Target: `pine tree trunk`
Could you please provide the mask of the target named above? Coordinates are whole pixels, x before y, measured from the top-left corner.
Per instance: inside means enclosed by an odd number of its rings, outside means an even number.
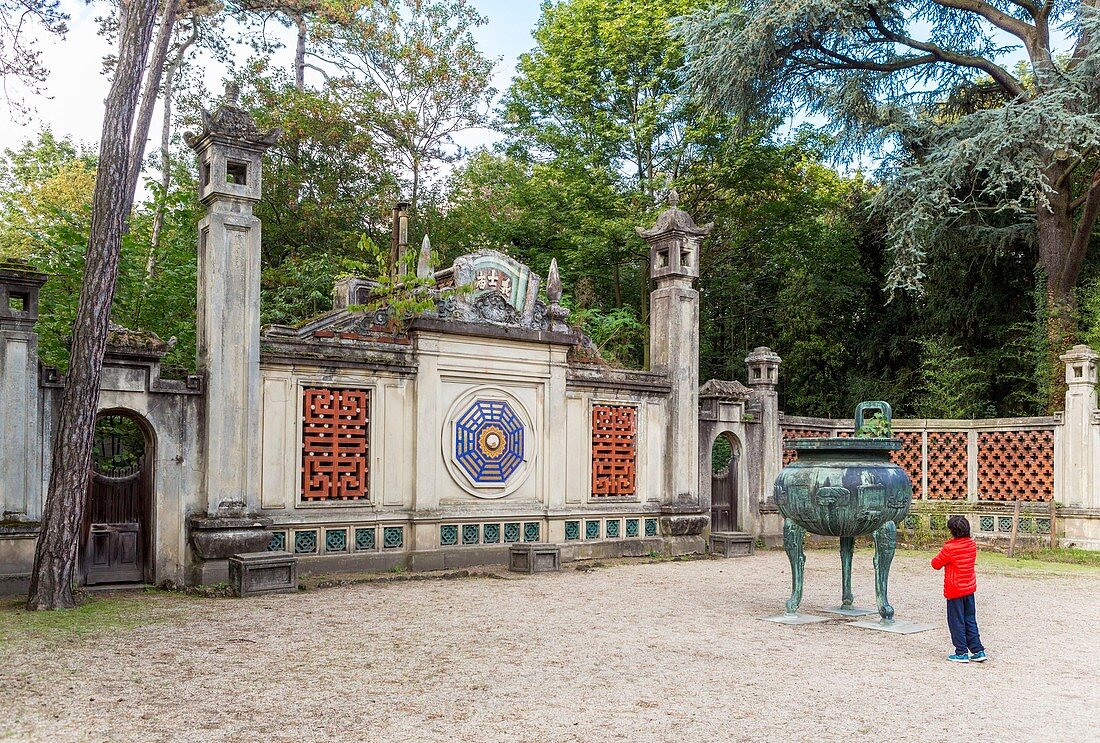
[[[92,442],[99,395],[99,384],[118,269],[119,253],[129,200],[126,195],[134,118],[153,28],[158,17],[156,0],[131,0],[122,4],[118,62],[105,106],[87,257],[76,317],[74,321],[70,361],[53,446],[51,475],[31,580],[28,605],[31,610],[70,608],[75,605],[72,591],[91,460]]]

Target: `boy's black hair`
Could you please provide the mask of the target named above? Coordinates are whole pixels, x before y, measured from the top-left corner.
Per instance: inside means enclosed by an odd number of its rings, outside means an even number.
[[[967,537],[971,536],[971,530],[969,521],[963,516],[959,515],[954,515],[949,518],[947,522],[947,527],[954,538]]]

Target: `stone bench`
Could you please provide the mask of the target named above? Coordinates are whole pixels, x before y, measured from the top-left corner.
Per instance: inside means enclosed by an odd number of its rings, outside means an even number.
[[[292,593],[298,591],[297,566],[297,557],[287,552],[266,552],[239,553],[229,557],[229,581],[236,595],[240,597],[278,593]]]
[[[530,574],[559,571],[561,567],[561,547],[555,544],[543,543],[526,543],[510,545],[508,566],[510,571]]]
[[[725,557],[749,556],[754,554],[755,548],[755,539],[751,534],[738,532],[712,532],[710,536],[710,550],[712,554]]]

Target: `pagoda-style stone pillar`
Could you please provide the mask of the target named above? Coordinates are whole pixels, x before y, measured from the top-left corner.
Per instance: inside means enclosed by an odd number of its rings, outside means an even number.
[[[204,112],[202,133],[185,137],[199,158],[199,199],[207,210],[199,225],[197,315],[198,368],[205,379],[205,413],[203,418],[204,488],[208,518],[192,521],[193,543],[202,558],[215,559],[267,545],[261,523],[248,515],[259,506],[260,471],[260,387],[259,356],[261,223],[253,214],[253,205],[261,199],[261,162],[264,152],[276,141],[277,132],[262,133],[248,112],[238,106],[236,86],[228,86],[225,101],[212,115]],[[226,533],[218,536],[223,521]]]
[[[1064,423],[1056,441],[1057,460],[1055,481],[1057,501],[1064,506],[1100,509],[1100,500],[1094,468],[1098,464],[1097,457],[1100,444],[1100,430],[1094,422],[1097,412],[1098,354],[1087,346],[1078,344],[1060,357],[1066,368],[1065,377],[1067,388],[1065,399]]]
[[[669,536],[698,535],[705,529],[708,518],[703,511],[698,488],[698,448],[699,293],[693,286],[699,275],[700,243],[714,225],[698,226],[689,214],[677,207],[677,198],[674,191],[670,196],[670,207],[658,217],[656,224],[650,229],[637,229],[637,233],[649,244],[651,276],[656,286],[650,296],[650,356],[652,370],[667,374],[671,387],[667,416],[665,475],[661,495],[664,533]]]
[[[16,522],[38,520],[41,511],[42,471],[41,463],[42,451],[38,370],[37,335],[34,328],[38,315],[39,290],[46,280],[46,275],[33,270],[21,262],[0,261],[0,437],[3,443],[0,447],[0,523],[12,524]]]
[[[745,359],[748,377],[748,386],[751,391],[747,408],[753,419],[747,426],[747,449],[750,490],[760,504],[771,498],[774,483],[782,467],[782,434],[779,421],[778,380],[781,358],[768,347],[757,347]]]

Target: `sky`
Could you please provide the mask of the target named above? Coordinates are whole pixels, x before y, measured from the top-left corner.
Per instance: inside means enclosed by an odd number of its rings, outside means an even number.
[[[102,59],[115,51],[106,40],[97,35],[96,14],[106,11],[106,3],[85,4],[82,0],[62,0],[61,5],[70,16],[69,31],[64,39],[41,37],[42,62],[50,71],[44,96],[31,96],[27,101],[35,110],[33,117],[25,122],[13,121],[7,111],[0,107],[0,150],[17,147],[47,126],[55,135],[71,137],[76,142],[93,146],[99,141],[104,103],[110,80],[102,74]],[[506,89],[515,73],[515,66],[519,55],[533,47],[531,32],[539,16],[540,0],[471,0],[471,4],[488,18],[488,23],[475,31],[482,52],[491,58],[501,58],[495,69],[493,84],[498,90]],[[486,130],[459,133],[455,140],[465,148],[490,143],[496,137]],[[221,90],[226,70],[222,65],[212,65],[206,72],[206,85],[212,90]],[[276,57],[276,61],[290,68],[292,55],[285,47]],[[155,137],[160,130],[160,113],[159,109],[149,130]],[[241,50],[239,60],[243,64],[249,50]]]

